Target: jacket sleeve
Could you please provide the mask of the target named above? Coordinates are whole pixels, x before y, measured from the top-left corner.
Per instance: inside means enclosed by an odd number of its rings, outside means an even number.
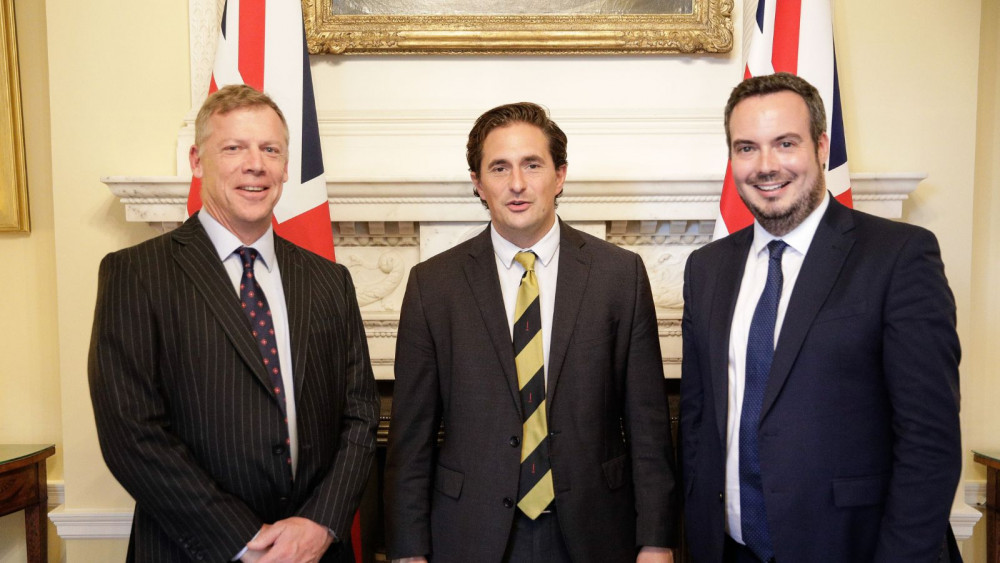
[[[387,456],[385,494],[386,526],[388,554],[391,559],[431,554],[430,503],[433,474],[433,448],[440,422],[441,408],[436,357],[433,339],[425,315],[418,268],[414,268],[411,272],[401,310],[395,361],[395,379],[394,396],[400,399],[393,402],[392,423]]]
[[[631,453],[635,487],[637,546],[673,547],[678,543],[678,516],[674,456],[670,428],[669,407],[664,377],[655,309],[647,273],[640,257],[635,256],[634,279],[635,304],[631,321],[626,380],[626,396],[625,429]]]
[[[956,328],[955,302],[945,277],[937,241],[929,231],[917,228],[896,257],[885,300],[883,340],[883,370],[891,404],[894,436],[892,473],[874,561],[936,561],[944,538],[962,464],[959,418],[959,371],[960,349]]]

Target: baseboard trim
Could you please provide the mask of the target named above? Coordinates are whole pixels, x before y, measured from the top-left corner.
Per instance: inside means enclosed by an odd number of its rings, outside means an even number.
[[[62,505],[49,512],[49,517],[55,526],[57,535],[64,540],[85,539],[127,539],[130,534],[133,511],[107,510],[69,509]]]
[[[64,483],[60,481],[50,481],[48,485],[49,507],[53,508],[48,515],[55,526],[58,536],[64,540],[83,539],[127,539],[130,535],[132,519],[132,509],[70,509],[65,506]],[[970,480],[963,483],[963,502],[958,502],[953,506],[950,521],[957,540],[966,540],[972,536],[974,526],[982,516],[981,508],[985,502],[986,488],[985,481]]]

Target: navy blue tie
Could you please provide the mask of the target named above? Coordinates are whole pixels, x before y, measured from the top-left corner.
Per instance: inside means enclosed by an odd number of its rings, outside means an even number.
[[[287,431],[287,420],[286,400],[274,326],[270,307],[262,289],[254,275],[254,264],[258,256],[258,251],[250,247],[240,247],[236,252],[242,262],[243,272],[240,284],[240,298],[242,307],[251,324],[252,332],[260,350],[264,366],[270,378],[273,393],[279,404],[285,423],[283,440],[286,447],[274,451],[280,455],[286,455],[287,463],[291,466],[291,461]]]
[[[758,430],[765,391],[774,353],[774,340],[776,319],[783,281],[781,257],[788,244],[780,240],[773,240],[768,245],[769,259],[766,283],[753,314],[748,339],[745,375],[745,384],[740,425],[739,462],[740,487],[741,529],[743,542],[763,561],[769,561],[774,555],[767,521],[760,468]]]

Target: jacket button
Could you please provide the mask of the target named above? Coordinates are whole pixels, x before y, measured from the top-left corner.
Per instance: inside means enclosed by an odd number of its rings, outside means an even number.
[[[724,494],[723,492],[719,492],[718,497],[720,503],[723,502],[724,502]]]
[[[274,455],[280,455],[284,454],[285,450],[285,447],[281,445],[275,445],[272,450]]]
[[[516,436],[512,436],[509,441],[510,446],[513,447],[517,447],[520,445],[520,441],[518,437]]]
[[[509,497],[505,497],[503,500],[503,504],[505,508],[512,508],[514,505],[514,501]]]

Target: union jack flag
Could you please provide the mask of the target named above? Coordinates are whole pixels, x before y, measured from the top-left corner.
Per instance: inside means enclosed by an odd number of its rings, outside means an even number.
[[[830,140],[830,152],[826,173],[826,186],[836,199],[849,207],[853,207],[834,47],[830,0],[744,0],[744,28],[745,78],[781,72],[787,72],[801,76],[817,88],[823,98],[827,120],[827,130]],[[720,216],[715,225],[714,238],[718,239],[752,224],[753,217],[738,195],[732,175],[731,168],[728,164],[720,204]]]
[[[285,183],[282,195],[274,210],[275,233],[313,252],[334,260],[334,248],[313,88],[304,31],[301,3],[297,0],[227,0],[223,13],[209,94],[222,86],[243,83],[266,93],[278,104],[286,118],[290,134],[288,170],[289,180]],[[193,178],[187,208],[189,216],[201,207],[200,179]]]

